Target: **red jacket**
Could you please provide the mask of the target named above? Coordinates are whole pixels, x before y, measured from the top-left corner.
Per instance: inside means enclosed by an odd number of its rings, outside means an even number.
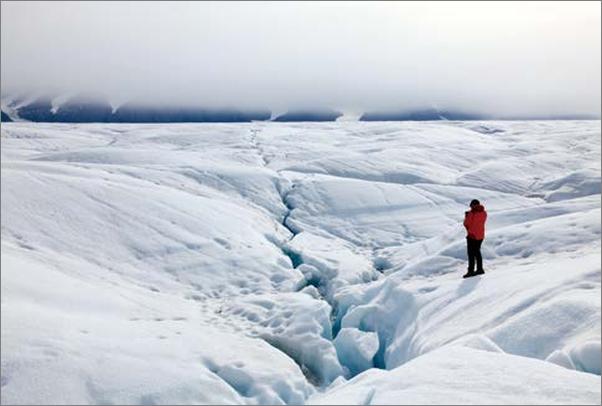
[[[467,236],[472,239],[483,240],[485,236],[485,224],[487,217],[487,213],[483,205],[477,205],[465,214],[464,225],[467,231]]]

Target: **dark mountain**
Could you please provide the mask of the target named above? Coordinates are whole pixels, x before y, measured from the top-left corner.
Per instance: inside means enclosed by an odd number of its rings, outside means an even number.
[[[344,114],[336,110],[326,109],[321,109],[311,110],[307,110],[291,110],[275,118],[273,121],[280,122],[302,122],[306,121],[313,122],[320,122],[335,121],[339,117]]]
[[[169,123],[220,122],[249,122],[257,120],[268,120],[272,114],[269,110],[249,110],[247,111],[235,109],[207,109],[195,107],[171,107],[145,106],[133,103],[127,103],[118,108],[112,117],[112,122],[131,123]]]
[[[453,110],[430,108],[425,109],[390,111],[380,111],[366,112],[360,117],[360,121],[433,121],[440,120],[461,121],[484,120],[584,120],[601,119],[597,116],[574,114],[552,115],[526,115],[520,116],[516,115],[510,116],[500,116],[465,112]]]
[[[21,119],[36,122],[54,122],[77,123],[110,122],[112,113],[112,109],[108,101],[99,96],[82,94],[71,98],[61,105],[54,114],[52,110],[52,98],[48,96],[41,97],[28,104],[18,108],[17,113]]]
[[[379,111],[365,113],[360,117],[360,121],[422,121],[445,120],[456,120],[460,121],[469,120],[483,120],[488,118],[484,115],[469,113],[447,110],[440,110],[433,108],[407,111]]]
[[[25,120],[36,122],[55,122],[55,116],[51,109],[52,109],[51,98],[49,97],[41,97],[17,109],[17,113],[19,117]]]
[[[61,105],[54,116],[54,121],[59,122],[78,123],[111,122],[112,112],[112,108],[107,100],[100,97],[85,95],[79,95],[70,99]]]
[[[221,123],[230,123],[270,120],[271,112],[267,109],[206,108],[200,107],[170,106],[155,106],[132,102],[124,104],[114,111],[108,101],[99,94],[81,94],[69,99],[59,107],[55,114],[52,110],[52,96],[42,96],[20,107],[15,108],[26,99],[22,96],[8,104],[22,120],[37,122],[91,123],[202,123],[206,122]],[[455,121],[490,120],[599,120],[600,116],[572,114],[546,115],[499,116],[474,113],[456,110],[427,107],[428,108],[405,110],[377,110],[364,113],[358,120],[363,121],[425,121],[450,120]],[[331,122],[343,115],[340,111],[326,108],[307,108],[290,110],[274,119],[275,122]],[[2,111],[2,121],[7,122],[11,119]]]
[[[13,121],[5,112],[0,110],[0,121],[3,122],[11,122]]]
[[[124,104],[114,112],[108,101],[99,96],[91,95],[79,95],[70,99],[61,105],[55,113],[52,112],[52,97],[41,97],[26,105],[21,107],[17,111],[18,115],[25,120],[36,122],[92,123],[97,122],[104,123],[108,122],[123,123],[182,123],[187,122],[191,123],[198,122],[250,122],[256,120],[269,120],[272,112],[266,109],[250,110],[228,109],[210,109],[197,107],[149,106],[133,103]]]

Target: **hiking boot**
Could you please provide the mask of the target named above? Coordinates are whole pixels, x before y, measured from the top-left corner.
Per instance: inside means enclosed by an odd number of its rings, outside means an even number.
[[[481,275],[485,273],[484,270],[480,269],[482,270],[478,270],[473,274],[476,275]]]
[[[463,274],[463,278],[468,278],[476,275],[476,273],[472,271],[468,271],[464,276]]]

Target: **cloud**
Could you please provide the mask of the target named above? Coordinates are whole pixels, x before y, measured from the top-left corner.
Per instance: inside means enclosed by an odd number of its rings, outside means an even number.
[[[115,104],[128,100],[151,100],[157,103],[282,107],[323,105],[346,109],[410,108],[431,105],[504,114],[529,113],[596,113],[600,112],[600,35],[600,2],[482,2],[421,3],[404,2],[364,3],[224,2],[2,2],[1,41],[2,93],[24,91],[47,92],[103,92]]]

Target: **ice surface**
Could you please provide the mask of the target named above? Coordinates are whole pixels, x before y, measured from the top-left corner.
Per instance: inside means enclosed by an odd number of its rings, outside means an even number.
[[[366,332],[353,328],[344,328],[339,331],[334,342],[339,359],[348,369],[348,374],[353,376],[363,371],[373,367],[373,358],[377,352],[379,347],[379,343],[377,334],[373,332]]]
[[[344,404],[348,405],[383,404],[567,404],[597,404],[600,400],[600,378],[593,375],[576,372],[545,362],[517,356],[453,346],[447,346],[433,351],[408,363],[402,367],[391,371],[371,370],[323,394],[318,394],[308,400],[308,404]]]
[[[266,295],[248,295],[241,298],[232,299],[224,308],[225,315],[239,316],[241,320],[240,325],[248,324],[248,331],[259,336],[272,345],[287,354],[301,366],[305,368],[310,378],[319,384],[328,384],[342,374],[342,368],[337,358],[337,354],[332,342],[331,309],[328,303],[308,295],[291,292],[287,293]]]
[[[485,122],[359,122],[344,120],[328,123],[175,124],[171,125],[1,123],[1,310],[1,403],[251,404],[600,403],[601,269],[600,121]],[[465,280],[460,277],[466,267],[463,214],[470,199],[479,198],[490,212],[483,249],[486,275]]]

